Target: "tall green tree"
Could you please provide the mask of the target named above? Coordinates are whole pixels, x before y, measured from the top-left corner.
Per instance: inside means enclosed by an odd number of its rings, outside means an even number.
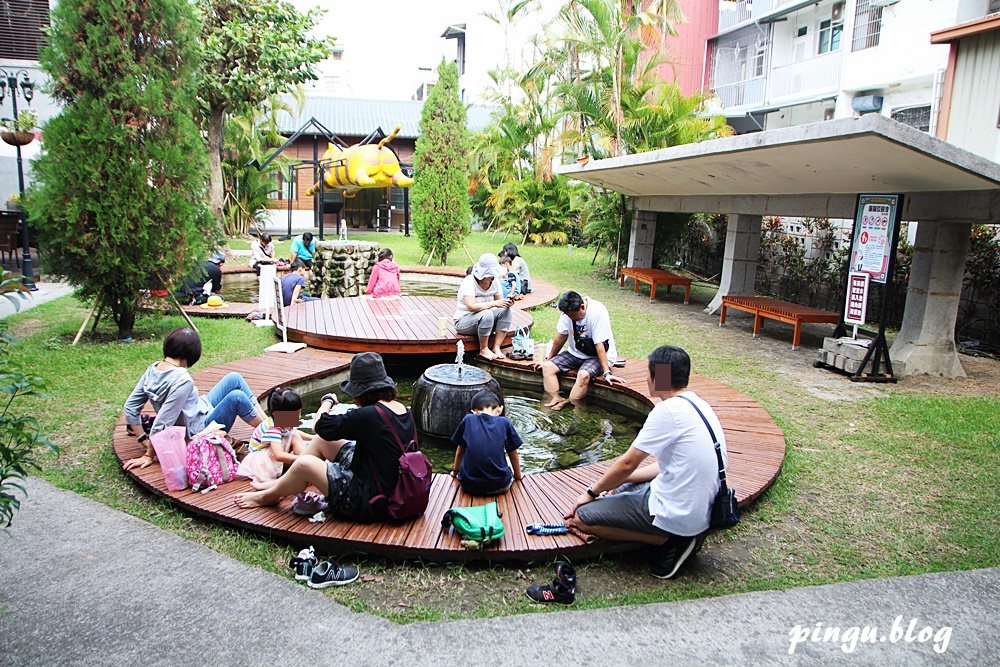
[[[457,65],[443,62],[437,68],[438,79],[421,110],[420,135],[416,143],[414,162],[415,182],[411,190],[411,199],[414,226],[422,248],[432,253],[444,264],[450,251],[460,244],[471,230],[471,211],[468,192],[469,187],[468,156],[470,142],[466,125],[466,109],[459,96]]]
[[[287,0],[197,0],[202,17],[201,45],[203,62],[199,78],[198,93],[204,108],[209,166],[209,203],[212,214],[222,230],[225,184],[222,161],[227,114],[243,114],[258,107],[274,95],[292,91],[297,85],[316,79],[315,64],[331,55],[334,38],[314,38],[309,35],[324,12],[316,8],[303,14]]]
[[[143,288],[164,286],[190,269],[190,258],[202,257],[215,237],[206,233],[204,145],[195,122],[194,71],[198,64],[197,21],[190,3],[181,0],[81,0],[57,3],[52,11],[49,44],[40,58],[53,83],[53,94],[63,105],[62,112],[45,125],[45,151],[34,164],[35,186],[28,199],[28,212],[47,249],[47,261],[55,272],[65,275],[85,298],[97,299],[112,313],[120,339],[131,337]]]

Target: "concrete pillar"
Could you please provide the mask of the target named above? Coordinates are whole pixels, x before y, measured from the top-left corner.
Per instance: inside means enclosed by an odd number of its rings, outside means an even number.
[[[759,252],[762,216],[756,215],[729,214],[723,267],[719,290],[709,305],[705,308],[706,313],[716,313],[721,306],[723,296],[732,295],[753,295]],[[733,310],[734,315],[739,314]]]
[[[971,226],[967,224],[937,223],[924,222],[918,225],[916,234],[902,326],[890,350],[892,363],[901,362],[905,365],[900,374],[912,375],[925,374],[948,377],[964,377],[965,373],[958,358],[954,338],[958,309],[968,252]]]
[[[637,268],[652,268],[653,253],[656,228],[657,212],[653,211],[637,210],[633,212],[627,266]]]

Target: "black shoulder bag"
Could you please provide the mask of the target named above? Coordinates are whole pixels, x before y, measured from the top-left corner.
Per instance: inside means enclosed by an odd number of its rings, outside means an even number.
[[[737,525],[740,519],[739,511],[734,490],[728,487],[725,467],[721,453],[721,446],[704,414],[692,400],[684,396],[677,396],[691,404],[701,418],[708,430],[713,442],[719,470],[720,488],[712,504],[710,519],[710,530],[721,530],[731,528]]]

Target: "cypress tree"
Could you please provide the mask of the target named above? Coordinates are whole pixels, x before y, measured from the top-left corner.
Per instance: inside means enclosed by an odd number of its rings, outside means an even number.
[[[456,64],[442,62],[438,68],[438,82],[432,89],[422,108],[420,126],[420,136],[416,143],[414,162],[415,182],[411,190],[411,198],[414,226],[421,246],[425,252],[432,252],[444,265],[450,252],[470,233],[471,210],[469,200],[468,157],[470,149],[470,140],[466,125],[466,109],[459,96],[458,87],[458,72]]]
[[[34,164],[35,185],[28,199],[28,210],[52,273],[66,276],[84,298],[97,300],[112,314],[122,340],[131,336],[139,306],[141,289],[166,287],[186,273],[214,240],[207,237],[205,148],[194,122],[194,74],[199,61],[196,39],[200,31],[191,4],[185,0],[78,0],[56,3],[52,11],[50,41],[40,60],[51,78],[53,93],[64,109],[44,127],[44,152]]]

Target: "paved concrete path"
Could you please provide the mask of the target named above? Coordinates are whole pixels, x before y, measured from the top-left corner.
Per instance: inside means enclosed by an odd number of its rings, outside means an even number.
[[[32,478],[27,499],[8,536],[0,533],[0,665],[310,665],[483,665],[752,664],[996,664],[1000,644],[1000,569],[946,573],[584,612],[565,611],[492,619],[398,626],[379,618],[350,611],[315,591],[245,565],[130,516]],[[801,642],[790,656],[789,630],[799,624],[813,629],[816,623],[841,627],[875,625],[887,641],[857,645],[853,653],[844,653],[841,642]],[[944,654],[935,653],[933,637],[924,642],[889,641],[895,617],[902,616],[902,637],[911,619],[917,619],[913,636],[929,625],[943,642],[942,626],[953,628]]]
[[[38,290],[33,292],[25,299],[16,297],[21,312],[45,302],[73,293],[73,287],[66,283],[53,283],[39,282],[37,284]],[[0,319],[7,317],[18,312],[8,298],[0,298]]]

